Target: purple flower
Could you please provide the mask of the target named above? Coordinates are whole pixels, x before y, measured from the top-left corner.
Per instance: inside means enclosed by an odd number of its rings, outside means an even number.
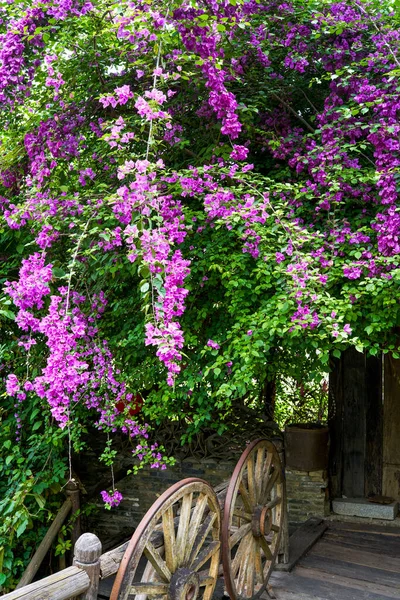
[[[20,388],[20,384],[16,375],[14,374],[10,374],[7,376],[6,383],[6,391],[9,396],[13,396],[17,394],[19,392]]]
[[[245,146],[237,145],[233,144],[233,150],[230,155],[230,158],[237,161],[246,160],[247,156],[248,156],[249,150]]]
[[[101,494],[103,502],[105,503],[107,508],[110,508],[115,507],[119,505],[123,499],[122,495],[119,491],[115,489],[116,490],[108,492],[106,491],[102,491]]]
[[[218,350],[220,347],[220,345],[214,341],[210,339],[209,339],[207,343],[207,346]]]

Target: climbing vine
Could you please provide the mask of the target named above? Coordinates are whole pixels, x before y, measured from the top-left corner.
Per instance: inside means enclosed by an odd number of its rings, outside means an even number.
[[[109,435],[119,430],[132,441],[133,455],[158,469],[166,460],[145,423],[185,415],[189,433],[207,426],[220,431],[229,426],[229,415],[236,403],[265,403],[266,382],[282,375],[298,381],[300,371],[319,385],[328,367],[330,353],[337,357],[350,344],[360,351],[397,353],[400,216],[398,203],[400,86],[398,2],[218,0],[125,1],[33,0],[0,4],[0,226],[2,235],[0,316],[7,439],[17,439],[22,455],[31,445],[32,424],[26,421],[33,405],[41,406],[44,432],[55,424],[69,447],[79,453],[87,426]],[[118,504],[122,497],[116,488],[101,493],[108,506]],[[106,442],[103,460],[112,462],[112,450]]]

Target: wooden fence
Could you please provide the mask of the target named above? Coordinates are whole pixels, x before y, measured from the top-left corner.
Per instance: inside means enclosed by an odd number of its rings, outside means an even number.
[[[68,600],[72,598],[78,600],[96,600],[100,581],[116,573],[128,543],[128,542],[106,553],[101,554],[101,542],[95,534],[89,533],[84,533],[78,539],[75,545],[74,552],[73,566],[69,567],[38,581],[17,589],[1,597],[1,600]]]

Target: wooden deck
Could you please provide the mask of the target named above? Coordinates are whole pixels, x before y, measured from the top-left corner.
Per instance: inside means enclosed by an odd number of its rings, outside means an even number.
[[[400,599],[400,528],[328,521],[328,528],[320,539],[300,561],[291,573],[275,571],[270,580],[277,600],[373,600]],[[114,577],[101,581],[98,600],[108,600]],[[224,587],[222,578],[217,584],[213,600],[228,600],[223,594]]]
[[[351,523],[329,522],[328,528],[321,538],[298,564],[291,573],[274,572],[270,580],[277,600],[373,600],[400,599],[400,529],[396,528]]]

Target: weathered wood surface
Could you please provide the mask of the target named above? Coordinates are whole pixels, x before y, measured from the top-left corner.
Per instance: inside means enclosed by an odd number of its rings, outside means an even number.
[[[109,551],[103,554],[100,558],[100,578],[105,579],[116,573],[118,569],[123,556],[128,545],[129,540],[116,548]]]
[[[240,459],[230,481],[225,501],[222,531],[222,558],[227,592],[231,598],[244,597],[251,598],[259,589],[266,588],[270,574],[279,552],[282,533],[285,498],[284,478],[277,450],[271,442],[264,440],[250,444]]]
[[[330,492],[332,498],[341,497],[342,493],[343,449],[343,384],[342,380],[343,370],[343,360],[332,357],[332,369],[329,375],[329,412],[330,442],[329,461],[330,483]]]
[[[90,584],[90,580],[87,574],[82,570],[74,566],[21,588],[2,596],[2,600],[68,600],[86,592]]]
[[[308,521],[298,528],[289,538],[289,559],[287,563],[277,565],[277,570],[286,571],[290,572],[305,554],[309,551],[325,532],[328,526],[326,522],[319,518],[310,518]]]
[[[117,547],[106,552],[100,558],[100,574],[101,580],[111,576],[117,572],[121,561],[130,540],[128,540]],[[227,480],[212,489],[216,492],[219,505],[223,510],[229,480]],[[161,532],[152,532],[151,541],[155,548],[159,548],[163,543],[163,536]],[[174,519],[175,526],[179,525],[179,516]]]
[[[211,487],[205,481],[195,478],[189,478],[170,487],[157,501],[138,526],[128,545],[126,553],[117,574],[110,598],[114,600],[127,600],[133,588],[140,598],[145,597],[145,588],[153,590],[152,595],[159,592],[158,585],[160,581],[176,590],[185,585],[184,580],[186,575],[180,580],[181,567],[189,569],[193,576],[197,573],[200,579],[200,586],[205,586],[203,600],[210,600],[218,577],[220,551],[220,509],[217,498]],[[154,534],[162,534],[163,547],[157,549],[152,542]],[[140,573],[139,564],[142,560],[144,571]],[[199,570],[208,563],[204,573]]]
[[[333,370],[330,375],[329,405],[330,421],[330,437],[331,441],[330,460],[331,496],[335,498],[344,496],[351,497],[363,497],[372,494],[377,495],[382,494],[383,464],[383,440],[387,437],[384,433],[384,408],[382,400],[382,363],[379,357],[369,357],[351,348],[344,352],[339,360],[332,360]]]
[[[90,587],[80,596],[80,600],[97,600],[97,596],[99,587],[100,573],[100,557],[102,548],[101,543],[97,536],[91,533],[85,533],[79,537],[75,545],[73,564],[84,571],[87,575],[90,581]]]
[[[113,575],[117,572],[123,556],[130,541],[127,541],[117,547],[103,554],[100,558],[100,579],[103,580]],[[282,540],[279,551],[283,559],[287,560],[288,554],[288,524],[286,510],[282,520]],[[213,488],[216,494],[221,510],[223,510],[225,502],[229,480],[226,480]],[[155,531],[151,536],[151,542],[155,548],[159,548],[163,543],[163,534],[159,531]],[[179,523],[179,516],[174,519],[175,528]],[[281,485],[285,486],[284,481]]]
[[[338,531],[361,532],[379,534],[390,537],[400,537],[400,520],[398,526],[389,525],[381,525],[372,523],[350,522],[333,521],[329,521],[329,528],[330,532],[338,530]]]
[[[400,420],[400,360],[387,355],[384,361],[385,367],[384,390],[385,395],[384,412],[384,441],[385,439],[383,454],[383,494],[394,497],[396,500],[400,500],[400,446],[399,442]]]
[[[270,580],[277,600],[375,600],[400,599],[400,531],[396,528],[349,523],[328,522],[328,528],[321,539],[313,546],[307,556],[303,557],[291,573],[274,572]]]
[[[77,483],[74,479],[69,481],[66,487],[66,496],[70,499],[71,503],[71,511],[74,518],[71,535],[72,548],[74,548],[77,541],[81,534],[81,520],[79,512],[80,508],[80,491]]]
[[[365,488],[364,493],[367,498],[370,495],[382,495],[383,464],[383,430],[384,408],[382,398],[382,362],[381,357],[375,357],[371,356],[366,358],[366,446],[365,469]]]
[[[28,566],[24,572],[18,584],[16,589],[19,589],[29,584],[33,579],[38,570],[43,559],[47,553],[65,519],[70,511],[72,506],[71,499],[67,498],[58,513],[45,535]]]
[[[366,442],[366,381],[365,377],[366,367],[366,358],[364,354],[357,352],[353,347],[343,352],[343,419],[342,423],[343,431],[343,459],[342,492],[346,497],[363,497],[365,486],[365,464]]]

